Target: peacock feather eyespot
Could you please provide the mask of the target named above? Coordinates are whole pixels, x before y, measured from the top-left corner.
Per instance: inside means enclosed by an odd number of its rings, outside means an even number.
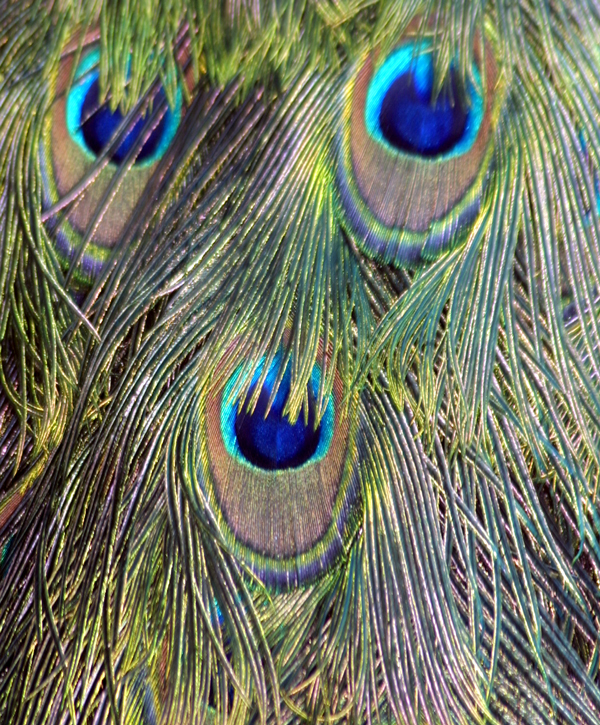
[[[221,430],[227,453],[259,469],[278,471],[297,468],[322,460],[329,450],[334,428],[334,403],[330,396],[322,420],[317,424],[316,400],[321,380],[320,367],[314,367],[310,383],[307,387],[307,416],[301,414],[293,424],[284,412],[291,385],[291,372],[288,364],[275,394],[273,392],[281,365],[281,356],[279,353],[271,364],[260,389],[255,407],[250,410],[249,403],[255,395],[264,365],[264,360],[255,373],[245,400],[231,401],[231,395],[242,373],[241,367],[236,370],[225,387],[222,399],[220,420]]]
[[[455,67],[451,65],[448,77],[437,98],[433,100],[434,70],[430,43],[422,42],[418,45],[406,44],[395,50],[375,73],[369,83],[365,106],[365,122],[368,134],[389,149],[425,158],[448,158],[466,153],[475,141],[482,122],[484,106],[481,90],[482,84],[481,77],[477,67],[472,68],[473,80],[468,83],[466,101],[462,99],[459,80]]]
[[[283,355],[278,352],[265,370],[266,361],[260,362],[249,383],[244,380],[243,366],[238,364],[223,381],[213,384],[205,398],[202,430],[200,434],[204,486],[232,551],[270,587],[286,589],[312,580],[329,569],[345,550],[356,532],[359,489],[356,455],[356,436],[351,413],[343,412],[341,379],[336,372],[332,391],[319,410],[317,404],[321,383],[321,368],[315,363],[307,388],[306,403],[295,421],[288,419],[286,407],[292,384],[290,364],[283,370]],[[215,379],[221,380],[223,376],[218,370]]]
[[[86,284],[101,271],[116,245],[120,242],[127,224],[164,155],[175,139],[184,112],[182,88],[178,85],[173,104],[168,105],[163,87],[158,83],[140,100],[131,116],[124,116],[120,109],[111,110],[108,102],[100,103],[99,67],[100,49],[93,43],[84,50],[75,70],[73,54],[66,54],[59,68],[54,91],[55,100],[46,119],[40,154],[44,210],[50,210],[78,189],[76,196],[60,213],[52,215],[47,223],[59,255],[67,267],[78,257],[78,250],[85,238],[85,250],[74,276],[75,281]],[[191,72],[186,72],[185,81],[191,91],[192,85]]]
[[[375,55],[369,55],[347,84],[344,100],[344,116],[339,137],[338,187],[345,226],[364,253],[399,266],[410,266],[437,256],[451,245],[478,211],[493,151],[493,131],[502,94],[497,92],[497,70],[492,50],[486,45],[484,58],[480,46],[475,47],[475,61],[463,88],[456,67],[453,63],[439,92],[434,97],[434,68],[432,43],[426,39],[417,42],[408,38],[392,51],[375,70]]]
[[[94,50],[83,58],[76,71],[74,83],[66,98],[66,125],[69,135],[90,158],[94,159],[110,148],[123,124],[125,119],[119,108],[112,110],[107,102],[100,103],[99,70],[100,50]],[[135,156],[134,163],[135,167],[148,166],[160,159],[174,138],[181,118],[182,100],[181,88],[178,88],[174,108],[167,107],[150,130]],[[117,146],[109,151],[110,160],[117,164],[122,163],[135,146],[139,144],[140,138],[152,116],[149,108],[130,125]],[[153,107],[165,106],[166,102],[164,90],[161,86],[153,99]]]

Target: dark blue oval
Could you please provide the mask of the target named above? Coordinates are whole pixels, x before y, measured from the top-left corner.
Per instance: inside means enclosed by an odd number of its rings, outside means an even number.
[[[112,112],[107,103],[99,105],[99,82],[97,77],[90,85],[81,108],[80,126],[86,146],[98,157],[113,140],[116,131],[123,121],[123,116],[119,109]],[[110,155],[111,160],[117,163],[121,163],[139,139],[150,114],[149,110],[139,118],[124,137],[119,145]],[[171,112],[168,108],[163,116],[139,151],[136,160],[136,164],[142,162],[155,154],[163,138],[170,119]],[[165,91],[161,88],[155,96],[153,108],[165,103]]]
[[[257,467],[268,470],[281,470],[298,467],[310,460],[317,450],[321,433],[321,425],[315,427],[315,414],[316,404],[311,384],[308,385],[308,420],[305,421],[303,410],[294,425],[282,414],[290,391],[291,379],[290,371],[286,370],[268,415],[265,415],[272,388],[266,384],[261,389],[257,403],[252,413],[247,412],[246,405],[239,403],[236,411],[234,427],[239,449],[246,460]],[[249,390],[247,401],[250,400],[256,388],[256,383]]]
[[[433,74],[429,74],[427,82],[423,83],[423,79],[417,79],[413,71],[404,72],[391,84],[382,101],[379,116],[379,122],[382,135],[393,146],[399,150],[427,157],[437,156],[452,150],[462,138],[467,125],[468,112],[460,102],[459,83],[455,71],[451,69],[448,78],[436,100],[432,103]]]

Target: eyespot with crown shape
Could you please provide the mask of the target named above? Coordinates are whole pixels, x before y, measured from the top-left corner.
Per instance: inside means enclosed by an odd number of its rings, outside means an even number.
[[[214,380],[202,403],[202,427],[199,433],[202,449],[199,459],[202,463],[201,485],[231,550],[269,586],[283,588],[311,580],[326,571],[343,552],[346,544],[356,530],[359,490],[355,432],[351,424],[352,415],[343,411],[341,381],[338,372],[334,374],[332,391],[320,401],[322,377],[320,364],[315,364],[308,380],[306,396],[296,420],[289,420],[286,406],[293,387],[292,363],[285,363],[283,352],[276,353],[270,362],[260,361],[249,381],[245,378],[245,367],[236,358],[235,344],[217,368]]]
[[[100,102],[100,50],[95,39],[91,39],[84,47],[79,61],[72,52],[66,53],[60,65],[56,81],[55,100],[47,117],[41,145],[40,166],[43,184],[43,205],[45,214],[55,207],[61,212],[49,215],[46,227],[53,239],[59,256],[65,266],[78,262],[70,272],[76,284],[86,286],[104,267],[114,246],[122,242],[124,232],[145,189],[160,183],[161,175],[156,173],[161,163],[169,165],[168,150],[175,147],[173,143],[185,112],[181,81],[177,85],[172,105],[167,104],[165,91],[158,78],[148,92],[139,99],[130,115],[124,116],[119,108],[112,110],[108,101]],[[191,94],[194,81],[186,56],[182,50],[181,65],[182,78]],[[68,198],[77,188],[81,189],[74,203],[61,207],[64,198]],[[78,259],[78,249],[85,238],[84,254]]]
[[[474,62],[464,80],[452,62],[437,94],[434,90],[434,61],[431,41],[407,37],[377,66],[377,53],[368,55],[347,84],[344,100],[344,113],[338,138],[340,157],[337,175],[344,225],[364,254],[398,266],[411,266],[435,257],[460,239],[478,212],[493,150],[493,130],[502,96],[497,90],[497,71],[493,52],[487,48],[484,57],[480,40],[474,47]],[[480,65],[485,62],[485,74]]]

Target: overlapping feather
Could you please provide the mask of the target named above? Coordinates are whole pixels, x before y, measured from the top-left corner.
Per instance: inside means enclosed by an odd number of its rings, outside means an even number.
[[[0,104],[6,141],[0,153],[3,261],[0,296],[4,396],[0,540],[13,553],[0,566],[0,715],[20,722],[265,722],[269,721],[587,723],[600,722],[598,535],[598,228],[595,169],[600,165],[599,114],[600,59],[595,44],[600,16],[596,3],[541,2],[224,4],[205,2],[133,7],[125,2],[81,6],[3,5]],[[336,181],[336,121],[353,60],[371,43],[385,53],[417,15],[431,20],[440,80],[455,57],[466,74],[476,32],[494,32],[507,98],[496,129],[494,159],[478,216],[449,254],[409,272],[363,258],[342,220]],[[201,495],[189,431],[196,425],[194,400],[209,385],[223,355],[237,339],[249,375],[283,346],[293,365],[289,417],[300,416],[313,364],[323,365],[324,398],[338,369],[357,430],[360,529],[325,576],[288,591],[271,590],[232,552],[213,509]],[[206,69],[157,189],[140,206],[112,260],[79,305],[64,290],[64,275],[43,224],[36,154],[51,75],[65,42],[99,20],[103,85],[114,103],[132,104],[159,74],[168,91],[174,42],[186,23],[197,73]],[[125,82],[130,47],[131,79]]]

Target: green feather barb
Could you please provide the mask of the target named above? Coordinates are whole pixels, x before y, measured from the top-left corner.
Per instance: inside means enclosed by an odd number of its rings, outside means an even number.
[[[581,724],[600,723],[600,376],[600,193],[600,8],[594,0],[314,0],[26,1],[4,1],[0,12],[0,721],[15,723],[214,723]]]

